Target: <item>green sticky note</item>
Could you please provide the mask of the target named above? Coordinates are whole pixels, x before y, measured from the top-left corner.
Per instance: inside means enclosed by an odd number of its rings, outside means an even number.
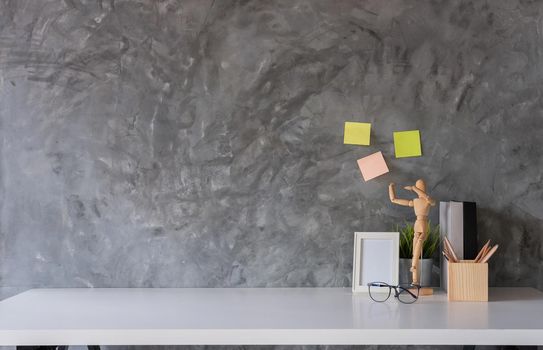
[[[420,132],[419,130],[414,130],[410,131],[402,131],[393,133],[394,140],[395,154],[396,158],[413,157],[417,157],[422,155],[421,147]]]
[[[344,144],[359,145],[370,145],[370,138],[371,124],[369,123],[349,122],[345,122],[344,133]]]

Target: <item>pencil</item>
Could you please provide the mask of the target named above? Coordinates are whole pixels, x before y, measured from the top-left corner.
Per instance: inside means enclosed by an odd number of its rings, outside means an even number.
[[[481,262],[482,263],[486,263],[496,251],[498,249],[499,245],[495,245],[484,257]]]
[[[489,239],[483,247],[482,247],[474,260],[475,262],[479,262],[484,256],[484,253],[488,246],[489,246],[490,242],[490,240]]]
[[[443,251],[442,253],[446,260],[449,261],[449,259],[446,253]]]

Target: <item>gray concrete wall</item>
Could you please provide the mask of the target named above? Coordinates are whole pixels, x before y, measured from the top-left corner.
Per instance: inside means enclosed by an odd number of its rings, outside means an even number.
[[[1,158],[0,283],[5,293],[32,287],[150,287],[349,286],[351,281],[353,231],[385,230],[412,217],[411,211],[389,205],[386,186],[391,181],[406,185],[421,176],[427,180],[431,194],[439,200],[469,200],[478,202],[482,239],[491,238],[502,247],[490,265],[492,285],[528,285],[543,289],[542,240],[543,200],[543,101],[543,2],[513,1],[101,1],[4,1],[0,1],[0,88]],[[424,157],[408,159],[393,159],[392,131],[421,129]],[[355,159],[382,150],[392,172],[373,181],[363,183]],[[343,146],[343,121],[373,122],[371,147]]]

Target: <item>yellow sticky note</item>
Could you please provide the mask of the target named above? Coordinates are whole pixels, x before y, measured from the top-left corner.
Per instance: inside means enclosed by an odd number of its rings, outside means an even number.
[[[413,157],[417,157],[422,155],[421,147],[420,132],[419,130],[413,130],[409,131],[402,131],[393,133],[394,140],[395,154],[396,158]]]
[[[371,124],[369,123],[349,122],[345,122],[344,133],[344,144],[359,145],[370,145],[370,138]]]

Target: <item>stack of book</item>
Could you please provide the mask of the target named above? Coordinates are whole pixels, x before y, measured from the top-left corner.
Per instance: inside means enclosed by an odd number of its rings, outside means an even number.
[[[442,238],[447,238],[455,252],[459,260],[470,260],[475,259],[478,253],[477,236],[477,222],[476,203],[472,202],[465,202],[452,201],[448,202],[440,202],[440,216],[439,220]],[[447,291],[447,276],[448,266],[445,258],[441,255],[441,287]]]

